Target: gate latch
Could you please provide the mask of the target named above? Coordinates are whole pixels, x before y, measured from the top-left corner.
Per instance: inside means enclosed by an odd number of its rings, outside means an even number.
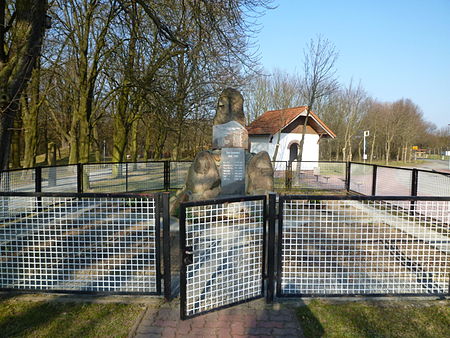
[[[187,246],[185,247],[184,256],[184,263],[185,265],[189,265],[193,263],[193,247],[191,246]]]

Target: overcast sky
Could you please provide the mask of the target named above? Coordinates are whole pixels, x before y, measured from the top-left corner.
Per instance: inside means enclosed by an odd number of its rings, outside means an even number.
[[[303,65],[303,52],[309,40],[320,34],[334,43],[339,53],[337,69],[340,82],[346,84],[352,79],[358,83],[359,79],[369,95],[383,101],[391,101],[403,98],[410,98],[421,107],[425,119],[442,128],[450,123],[450,0],[285,0],[275,0],[277,8],[268,12],[260,20],[262,30],[257,37],[263,64],[267,72],[277,68],[290,72],[301,72]]]

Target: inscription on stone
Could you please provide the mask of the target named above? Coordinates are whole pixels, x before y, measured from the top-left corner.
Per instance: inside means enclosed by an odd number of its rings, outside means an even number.
[[[217,149],[226,148],[239,148],[248,149],[248,133],[246,129],[239,123],[235,121],[230,121],[230,122],[223,124],[213,126],[213,148]]]
[[[220,172],[221,180],[221,195],[226,195],[245,194],[245,150],[236,148],[223,148],[221,152]]]

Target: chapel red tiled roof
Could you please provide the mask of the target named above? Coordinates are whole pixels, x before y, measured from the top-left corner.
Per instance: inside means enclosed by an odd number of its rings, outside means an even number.
[[[249,135],[273,135],[290,124],[300,115],[306,115],[307,106],[301,106],[297,107],[283,109],[267,111],[256,119],[246,127]],[[328,135],[333,138],[336,137],[332,130],[313,112],[309,114]]]

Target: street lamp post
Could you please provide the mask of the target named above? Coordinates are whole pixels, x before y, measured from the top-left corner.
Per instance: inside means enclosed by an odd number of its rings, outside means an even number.
[[[364,163],[365,163],[367,159],[366,146],[366,137],[368,137],[370,133],[369,134],[369,130],[365,130],[367,131],[364,131],[363,144],[363,159]]]

